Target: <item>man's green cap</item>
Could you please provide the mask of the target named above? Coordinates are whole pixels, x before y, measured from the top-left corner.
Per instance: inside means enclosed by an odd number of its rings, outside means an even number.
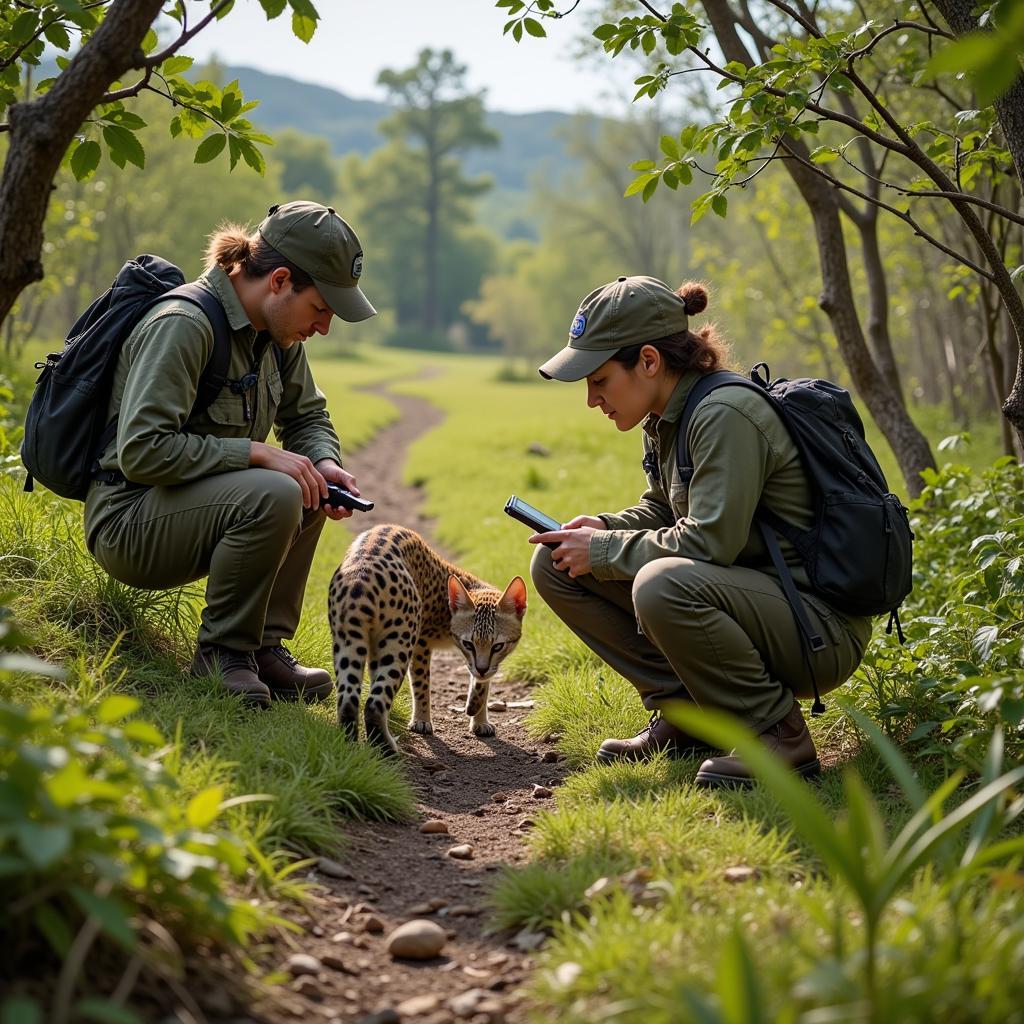
[[[307,201],[295,201],[271,207],[258,229],[259,233],[268,244],[311,277],[331,310],[342,319],[349,322],[358,322],[375,315],[376,311],[358,287],[358,280],[362,272],[363,252],[358,238],[352,228],[330,207]]]
[[[591,374],[620,349],[657,340],[687,330],[688,322],[684,300],[663,282],[648,276],[622,277],[591,292],[582,302],[569,328],[569,344],[538,369],[543,378],[575,382]]]

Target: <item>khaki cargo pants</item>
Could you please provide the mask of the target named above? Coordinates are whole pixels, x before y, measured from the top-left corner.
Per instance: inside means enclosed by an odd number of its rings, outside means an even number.
[[[754,731],[763,731],[781,720],[792,707],[793,697],[812,697],[811,673],[790,607],[776,578],[755,570],[679,558],[658,559],[645,565],[633,580],[600,581],[590,574],[572,578],[553,567],[550,549],[537,546],[530,570],[538,592],[563,622],[605,662],[635,686],[648,710],[657,710],[668,700],[690,699],[698,705],[720,708],[744,720]],[[850,632],[841,616],[813,596],[804,600],[811,623],[828,643],[824,651],[812,655],[818,690],[824,694],[846,681],[862,659],[862,643]]]
[[[214,475],[180,485],[140,490],[138,500],[127,506],[123,514],[105,524],[94,539],[92,554],[112,577],[135,588],[168,589],[208,576],[198,641],[217,643],[245,651],[293,637],[299,621],[306,582],[325,517],[320,510],[304,510],[299,484],[286,474],[258,468]]]

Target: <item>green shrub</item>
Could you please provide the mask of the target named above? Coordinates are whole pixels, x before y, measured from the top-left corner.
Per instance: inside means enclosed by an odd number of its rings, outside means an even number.
[[[906,606],[906,646],[879,632],[864,658],[854,702],[896,738],[920,744],[919,754],[936,754],[951,762],[979,766],[981,753],[997,723],[1005,729],[1009,758],[1019,760],[1024,752],[1024,467],[1005,457],[977,477],[960,465],[925,473],[927,487],[911,510],[915,536],[915,589]]]

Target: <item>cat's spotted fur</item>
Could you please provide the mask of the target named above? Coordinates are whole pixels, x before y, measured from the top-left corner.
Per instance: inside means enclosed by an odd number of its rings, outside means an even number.
[[[356,537],[330,583],[328,607],[338,688],[338,723],[354,739],[358,734],[358,708],[364,668],[368,666],[370,686],[363,714],[368,739],[393,752],[398,750],[387,726],[391,704],[408,670],[411,677],[413,708],[410,730],[426,734],[432,733],[429,672],[432,649],[441,645],[456,646],[466,659],[470,680],[466,709],[474,734],[490,737],[495,731],[486,714],[490,681],[501,662],[518,642],[528,597],[523,579],[515,576],[503,593],[440,557],[414,530],[391,524],[375,526]]]

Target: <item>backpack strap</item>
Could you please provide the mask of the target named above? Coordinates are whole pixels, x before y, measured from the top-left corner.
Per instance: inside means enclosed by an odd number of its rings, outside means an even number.
[[[813,629],[802,598],[778,544],[777,531],[792,541],[800,532],[769,510],[759,508],[754,517],[779,578],[783,591],[790,606],[801,638],[811,678],[814,697],[811,714],[818,716],[826,710],[819,694],[812,659],[807,655],[825,650],[826,644],[822,636]],[[690,422],[698,404],[714,391],[727,386],[740,386],[757,392],[776,409],[776,401],[767,389],[768,378],[758,375],[758,369],[766,364],[759,363],[751,372],[750,379],[732,371],[714,371],[703,376],[695,383],[688,397],[680,418],[676,447],[676,464],[681,481],[688,486],[694,471],[688,437]]]
[[[231,383],[227,376],[231,353],[232,331],[223,305],[214,293],[194,282],[188,282],[161,294],[152,304],[155,305],[168,299],[181,298],[200,308],[210,322],[213,332],[213,351],[199,378],[196,397],[188,418],[209,408],[223,387]],[[96,460],[103,453],[116,434],[118,417],[114,416],[101,433],[96,446]],[[93,477],[109,484],[123,483],[125,479],[120,470],[101,470],[96,464]]]

